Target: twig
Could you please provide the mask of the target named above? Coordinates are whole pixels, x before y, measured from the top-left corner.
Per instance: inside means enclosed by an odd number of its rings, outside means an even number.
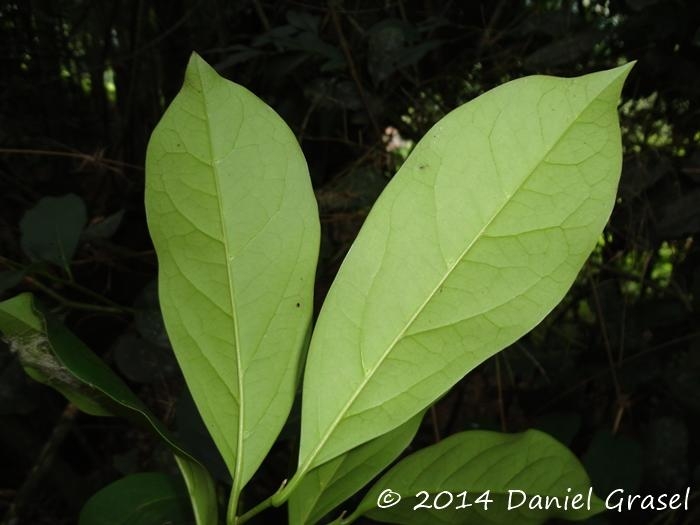
[[[540,362],[536,359],[534,355],[532,355],[522,343],[516,342],[515,346],[521,350],[528,360],[530,360],[535,367],[540,373],[546,381],[547,383],[551,384],[551,381],[546,371]]]
[[[464,379],[458,383],[456,390],[456,394],[446,422],[443,427],[442,432],[447,435],[451,433],[457,422],[462,409],[464,399],[466,391],[466,383]]]
[[[23,484],[18,490],[15,498],[3,520],[2,525],[14,525],[18,522],[18,518],[21,510],[31,499],[32,494],[52,464],[58,449],[64,441],[70,430],[73,422],[78,413],[77,407],[70,402],[65,408],[54,428],[48,440],[43,447]]]
[[[297,140],[299,143],[303,142],[305,133],[311,116],[318,106],[325,95],[325,88],[323,93],[313,99],[302,120],[297,136]]]
[[[437,445],[441,440],[440,430],[437,412],[435,405],[434,404],[430,406],[431,422],[433,430],[434,440]]]
[[[589,280],[591,284],[591,288],[597,315],[605,348],[616,397],[616,405],[617,409],[615,421],[613,428],[613,433],[618,428],[621,416],[621,412],[624,410],[623,397],[617,374],[617,368],[613,357],[612,350],[599,297],[597,290],[597,286],[593,279],[589,270]]]
[[[507,432],[507,422],[505,413],[505,409],[503,397],[503,393],[501,373],[499,355],[495,355],[495,361],[496,375],[498,398],[499,414],[501,429],[502,432]]]
[[[136,309],[122,306],[106,306],[90,304],[71,300],[62,296],[62,295],[32,277],[25,277],[24,280],[29,284],[39,289],[66,307],[70,309],[113,314],[127,314],[132,315],[136,313]]]
[[[364,89],[357,69],[354,62],[350,48],[342,30],[339,16],[335,8],[337,0],[329,0],[328,4],[331,17],[339,42],[344,54],[350,73],[357,88],[363,105],[373,127],[379,141],[381,142],[382,136],[381,130],[375,118],[370,106],[366,93]]]
[[[59,277],[47,271],[39,270],[37,273],[44,277],[62,285],[69,287],[105,304],[121,310],[127,310],[127,307],[123,307],[114,301],[100,294],[73,281]],[[4,256],[0,256],[0,263],[13,270],[20,271],[25,270],[25,266]],[[30,278],[27,279],[29,283],[41,288],[42,283],[38,283]]]
[[[663,294],[667,294],[672,296],[679,300],[689,312],[693,309],[690,298],[686,296],[672,278],[669,284],[673,291],[650,279],[645,279],[646,269],[649,261],[646,259],[644,265],[644,271],[639,275],[635,273],[626,271],[622,269],[616,268],[606,264],[589,261],[589,264],[601,270],[603,270],[615,276],[631,281],[635,281],[639,282],[640,290],[644,290],[645,286]]]
[[[498,21],[505,6],[505,0],[501,0],[496,6],[489,22],[484,29],[482,36],[478,45],[476,54],[477,58],[481,58],[484,49],[496,41],[491,41],[491,36],[493,32],[494,28]]]
[[[127,60],[133,60],[151,48],[156,46],[161,42],[167,38],[185,23],[200,7],[203,1],[204,0],[199,0],[196,4],[189,8],[181,18],[153,39],[147,42],[139,48],[134,48],[127,54],[116,58],[114,63],[121,63]],[[140,25],[140,20],[136,23]],[[140,9],[140,6],[136,9]]]
[[[269,32],[271,28],[270,23],[262,6],[259,0],[253,0],[253,4],[257,15],[261,22],[265,30]]]
[[[100,153],[92,155],[80,152],[73,152],[54,150],[31,149],[19,148],[0,148],[0,154],[19,155],[51,156],[58,157],[67,157],[81,160],[86,163],[90,163],[99,165],[103,165],[113,170],[118,167],[128,168],[140,171],[143,171],[143,167],[132,164],[103,157]]]
[[[625,358],[621,366],[629,364],[629,362],[652,353],[666,348],[670,346],[697,338],[700,338],[700,332],[696,332],[669,340],[631,355]],[[539,413],[543,413],[552,406],[554,406],[557,402],[571,394],[591,381],[607,373],[607,368],[592,374],[566,390],[551,398],[545,403],[539,407]]]

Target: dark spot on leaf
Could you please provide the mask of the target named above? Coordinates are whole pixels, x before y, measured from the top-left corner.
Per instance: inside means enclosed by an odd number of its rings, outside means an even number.
[[[297,302],[296,305],[297,309],[298,308],[301,306],[299,302]]]

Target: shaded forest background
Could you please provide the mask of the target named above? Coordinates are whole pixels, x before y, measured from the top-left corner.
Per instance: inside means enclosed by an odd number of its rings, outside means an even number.
[[[152,409],[210,466],[224,485],[228,477],[193,408],[163,331],[155,293],[156,259],[145,224],[143,163],[148,136],[181,84],[189,54],[195,49],[223,75],[245,86],[277,110],[297,135],[308,162],[322,217],[323,236],[317,288],[318,306],[370,207],[417,140],[446,112],[507,80],[534,73],[572,76],[638,60],[626,84],[621,105],[624,164],[618,202],[604,236],[567,297],[532,333],[473,371],[429,412],[413,445],[414,449],[466,428],[490,428],[516,432],[534,426],[553,434],[581,457],[600,495],[619,487],[636,493],[693,490],[690,513],[605,514],[591,523],[700,524],[700,246],[700,2],[689,0],[535,0],[511,1],[359,0],[342,2],[185,0],[126,1],[30,0],[0,3],[0,298],[31,290],[63,317],[66,324],[127,379]],[[26,378],[9,349],[0,346],[0,517],[4,523],[73,524],[83,502],[96,490],[127,473],[149,470],[175,471],[167,450],[151,435],[120,420],[79,415],[55,392]],[[292,467],[296,433],[294,414],[270,457],[247,490],[246,500],[256,502],[273,492]],[[77,251],[65,264],[40,263],[30,258],[32,241],[47,229],[76,220]],[[46,196],[77,195],[50,209],[34,207]],[[76,210],[84,203],[86,227],[60,206]]]

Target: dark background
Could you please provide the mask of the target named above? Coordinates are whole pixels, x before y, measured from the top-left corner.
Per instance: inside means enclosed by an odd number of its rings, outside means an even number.
[[[320,207],[323,232],[316,301],[318,306],[371,204],[405,157],[406,152],[444,113],[508,79],[536,73],[572,76],[638,60],[624,88],[621,110],[625,162],[617,204],[603,238],[566,298],[532,333],[473,371],[430,411],[412,447],[424,446],[456,431],[477,427],[517,431],[536,426],[556,436],[582,458],[599,495],[620,487],[637,493],[681,491],[692,485],[691,513],[606,514],[595,523],[700,524],[700,317],[700,248],[697,243],[700,221],[700,2],[689,0],[540,0],[514,1],[359,0],[346,2],[183,0],[131,1],[0,1],[0,298],[30,290],[63,317],[67,325],[122,374],[155,412],[226,481],[226,477],[185,393],[161,326],[154,291],[156,260],[146,228],[143,201],[143,160],[149,134],[181,84],[189,53],[195,50],[227,77],[247,87],[278,111],[296,134],[306,155]],[[29,380],[4,346],[0,350],[0,518],[7,523],[74,523],[82,503],[97,489],[129,472],[173,468],[168,452],[150,434],[119,420],[76,415],[58,394]],[[98,234],[84,235],[70,267],[72,282],[60,267],[31,263],[20,247],[20,220],[43,196],[80,195]],[[293,416],[274,451],[247,491],[247,501],[255,503],[273,492],[292,467],[296,433]]]

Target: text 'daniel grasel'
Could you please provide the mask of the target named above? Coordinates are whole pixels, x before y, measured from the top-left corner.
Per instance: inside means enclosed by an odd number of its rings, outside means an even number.
[[[495,506],[500,505],[508,511],[518,509],[541,510],[559,509],[568,510],[591,510],[594,505],[594,493],[592,487],[584,492],[573,492],[571,488],[566,489],[566,495],[559,496],[531,494],[519,489],[509,489],[504,492],[493,493],[489,490],[478,492],[463,491],[459,492],[444,490],[436,492],[423,490],[411,495],[412,499],[403,503],[411,505],[412,510],[464,510],[472,508],[488,511]],[[654,511],[677,510],[689,510],[691,488],[687,487],[684,492],[669,494],[665,493],[652,495],[626,494],[624,489],[615,489],[608,494],[604,501],[604,509],[620,512],[637,509]],[[384,510],[393,507],[402,502],[402,495],[390,489],[384,489],[377,498],[377,507]]]

